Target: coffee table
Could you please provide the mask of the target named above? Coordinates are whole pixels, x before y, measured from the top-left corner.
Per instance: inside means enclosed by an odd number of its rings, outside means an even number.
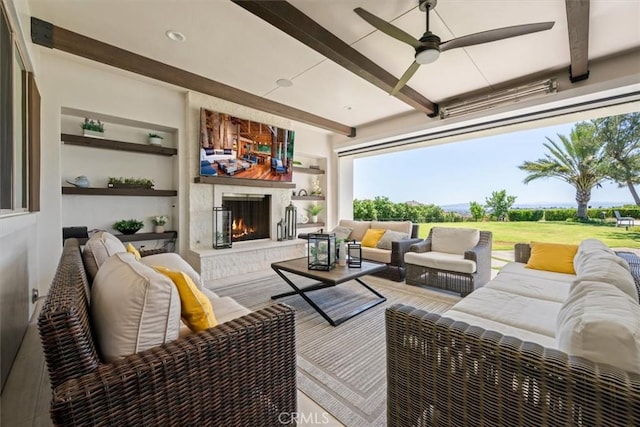
[[[300,295],[308,303],[334,327],[373,307],[386,301],[386,298],[370,287],[360,279],[362,276],[381,271],[387,268],[386,264],[362,261],[362,268],[349,268],[346,266],[337,266],[330,271],[308,270],[308,261],[307,257],[303,257],[271,264],[272,269],[290,286],[295,290],[293,291],[271,296],[273,300],[293,295]],[[344,316],[334,320],[306,295],[310,292],[335,286],[352,280],[355,281],[377,296],[378,298],[356,308]],[[283,272],[288,272],[295,275],[313,279],[319,282],[301,289]]]

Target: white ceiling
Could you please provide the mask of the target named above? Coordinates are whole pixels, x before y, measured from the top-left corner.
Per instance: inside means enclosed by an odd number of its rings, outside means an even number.
[[[365,81],[230,1],[223,0],[29,0],[33,16],[70,30],[198,74],[260,96],[354,127],[412,111],[411,107]],[[568,69],[570,62],[565,0],[440,0],[431,17],[431,30],[444,40],[499,27],[543,21],[556,21],[552,30],[507,40],[444,52],[436,63],[422,66],[408,85],[433,102],[439,102],[471,91],[483,89],[538,72]],[[352,11],[356,7],[362,7],[419,38],[425,30],[424,14],[417,10],[417,0],[289,0],[293,5],[386,70],[399,78],[413,60],[413,49],[375,30]],[[591,60],[640,46],[640,0],[591,0],[589,54]],[[168,29],[180,31],[188,37],[184,43],[177,43],[164,36]],[[292,79],[294,87],[280,88],[274,83],[281,78]]]

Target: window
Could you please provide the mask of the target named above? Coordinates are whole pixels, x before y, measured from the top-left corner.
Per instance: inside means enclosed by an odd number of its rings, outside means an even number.
[[[0,23],[0,214],[4,214],[24,211],[28,208],[29,186],[28,150],[27,113],[27,72],[4,9],[2,9]]]

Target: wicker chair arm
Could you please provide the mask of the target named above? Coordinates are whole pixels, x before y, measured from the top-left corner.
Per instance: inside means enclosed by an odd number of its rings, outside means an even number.
[[[516,243],[514,247],[514,258],[516,262],[527,263],[531,255],[531,248],[529,243]]]
[[[414,244],[417,244],[423,240],[419,238],[410,238],[396,241],[392,241],[391,265],[402,267],[404,267],[404,254],[409,251],[410,247]]]
[[[480,232],[480,238],[476,246],[469,250],[464,252],[464,258],[470,260],[477,262],[481,260],[491,259],[492,243],[492,236],[490,232]]]
[[[597,364],[584,359],[515,338],[402,305],[394,305],[386,310],[387,361],[388,373],[388,427],[415,425],[420,421],[424,425],[470,425],[535,427],[540,426],[603,426],[640,425],[640,376],[623,371],[609,365]]]
[[[57,425],[256,425],[279,425],[278,416],[281,412],[296,412],[296,379],[295,312],[289,307],[281,304],[268,307],[210,329],[128,357],[115,363],[101,365],[96,371],[63,383],[53,391],[51,407],[52,420]]]
[[[409,246],[409,251],[418,253],[429,252],[431,251],[431,246],[432,242],[431,238],[427,238],[427,239],[421,241],[413,244]]]

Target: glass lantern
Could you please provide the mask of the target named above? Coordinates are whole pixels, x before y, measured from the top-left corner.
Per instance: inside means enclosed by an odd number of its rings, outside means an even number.
[[[336,242],[335,233],[326,234],[322,233],[310,233],[308,237],[308,268],[311,270],[323,270],[328,271],[335,268],[336,260]]]
[[[223,207],[213,207],[213,249],[232,248],[232,212],[230,209]]]
[[[297,209],[291,201],[290,203],[285,209],[285,239],[290,240],[294,240],[297,236]]]
[[[362,251],[361,244],[357,243],[355,241],[348,243],[347,247],[348,257],[348,268],[361,268],[362,264]]]

